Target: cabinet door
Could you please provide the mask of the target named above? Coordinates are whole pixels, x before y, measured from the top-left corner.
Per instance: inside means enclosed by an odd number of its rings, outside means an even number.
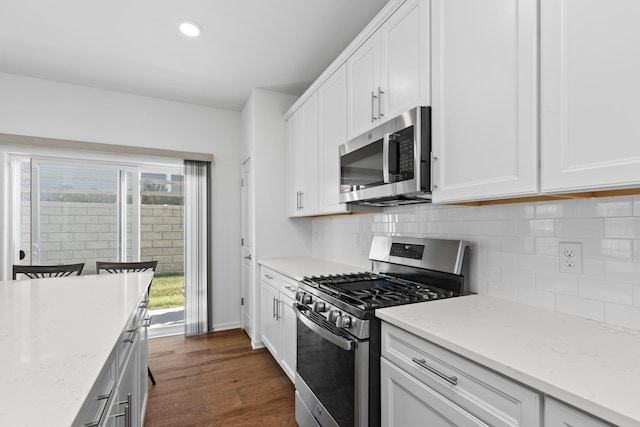
[[[429,36],[429,1],[409,0],[400,7],[385,23],[380,29],[381,61],[381,121],[395,117],[419,105],[429,105],[429,86],[430,76],[429,61],[430,57]]]
[[[295,300],[281,294],[280,307],[280,323],[281,341],[280,365],[291,381],[294,382],[296,369],[296,351],[297,327],[296,316],[293,307]]]
[[[302,110],[298,109],[289,119],[287,123],[288,131],[289,156],[288,163],[289,167],[288,184],[289,191],[288,204],[288,212],[291,217],[300,215],[300,193],[302,189],[303,178],[302,174],[304,169],[301,166],[304,160],[302,146]]]
[[[379,108],[378,99],[378,89],[380,85],[380,52],[379,33],[375,32],[360,48],[359,47],[347,61],[347,114],[348,120],[347,136],[350,140],[377,125]]]
[[[319,214],[346,212],[346,205],[339,203],[340,168],[339,159],[339,145],[346,143],[346,124],[347,120],[346,103],[346,65],[343,64],[318,90],[319,110],[319,136],[320,140],[319,173]]]
[[[290,204],[290,216],[305,216],[314,215],[318,213],[318,122],[318,96],[315,92],[289,119],[290,181]]]
[[[568,191],[634,186],[640,183],[640,123],[637,118],[640,114],[640,86],[637,79],[640,74],[640,56],[636,54],[640,43],[640,27],[637,19],[640,14],[640,2],[633,0],[589,1],[574,0],[541,0],[541,62],[542,190],[546,192]]]
[[[261,327],[262,335],[262,340],[266,347],[272,354],[275,359],[278,360],[278,356],[280,343],[280,334],[278,316],[279,293],[277,289],[263,281],[261,287],[261,313],[262,323]]]
[[[608,427],[610,424],[605,423],[594,418],[584,413],[580,412],[553,399],[547,398],[545,401],[545,427]]]
[[[446,202],[500,198],[537,193],[538,189],[538,97],[537,0],[432,0],[432,142],[435,159],[433,202]]]
[[[381,426],[386,427],[402,427],[414,425],[435,426],[490,426],[469,413],[419,381],[385,359],[381,357],[381,399],[382,403],[381,412]]]

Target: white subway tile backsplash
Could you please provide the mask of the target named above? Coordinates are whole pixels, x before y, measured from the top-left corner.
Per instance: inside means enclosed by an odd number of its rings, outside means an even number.
[[[528,305],[551,310],[555,310],[556,306],[555,301],[556,297],[555,293],[551,292],[536,290],[537,289],[520,288],[518,291],[518,302]]]
[[[520,253],[524,253],[533,254],[535,251],[535,239],[532,237],[501,237],[500,240],[500,251],[503,252]]]
[[[633,290],[632,285],[626,284],[620,284],[596,280],[584,278],[579,278],[579,296],[585,298],[614,303],[630,305],[633,303]]]
[[[551,274],[536,274],[536,282],[535,284],[536,288],[542,291],[546,291],[560,294],[564,294],[578,296],[578,277],[565,275],[559,276]]]
[[[535,253],[539,255],[544,255],[557,256],[559,252],[559,244],[560,240],[556,238],[552,237],[535,237]]]
[[[640,238],[640,217],[631,217],[627,218],[604,218],[604,237],[615,238]]]
[[[518,262],[518,258],[516,254],[503,253],[499,252],[491,252],[487,253],[486,260],[487,265],[491,267],[510,268],[514,269],[517,268]]]
[[[524,222],[519,222],[518,227],[518,234],[521,235],[546,236],[555,236],[556,226],[554,219],[537,219]]]
[[[578,199],[578,216],[583,217],[618,217],[631,216],[633,213],[633,200],[631,196],[625,197],[595,198],[582,199]]]
[[[555,272],[557,268],[556,263],[557,258],[556,257],[540,255],[530,255],[522,254],[518,256],[518,266],[521,270],[530,271],[547,274]]]
[[[595,279],[604,280],[604,260],[600,259],[583,259],[583,267],[582,276],[585,277]]]
[[[579,219],[557,219],[557,236],[573,238],[588,237],[598,238],[603,236],[603,226],[602,219],[598,218],[583,218]]]
[[[535,203],[535,218],[568,218],[577,216],[577,200],[563,200],[565,201],[543,202]]]
[[[556,294],[556,310],[560,312],[599,321],[604,321],[604,302],[600,301],[571,296],[570,295]]]
[[[611,281],[635,284],[640,284],[640,263],[621,261],[605,260],[604,270],[605,268],[605,280]]]
[[[510,285],[506,285],[499,282],[488,281],[488,286],[488,290],[487,288],[488,295],[494,297],[515,302],[518,302],[518,288]]]
[[[638,307],[627,306],[609,303],[605,303],[605,322],[623,327],[640,330],[640,308]]]
[[[535,207],[533,204],[523,203],[513,203],[515,204],[495,205],[499,207],[499,217],[502,219],[533,219],[535,214]]]
[[[632,245],[632,241],[624,239],[593,239],[582,239],[583,247],[583,256],[591,258],[604,258],[627,259],[631,259],[633,254]]]
[[[504,285],[511,286],[515,286],[519,288],[535,288],[535,273],[526,271],[509,269],[502,269],[501,281]]]
[[[640,310],[640,196],[580,199],[481,206],[458,206],[425,204],[392,208],[376,214],[315,218],[313,222],[313,255],[349,264],[368,266],[368,244],[373,234],[460,239],[471,241],[469,286],[472,292],[493,296],[596,320],[638,328],[636,309]],[[559,272],[559,242],[582,242],[583,254],[582,275],[564,274]],[[352,237],[355,232],[360,234],[360,248],[354,248]]]

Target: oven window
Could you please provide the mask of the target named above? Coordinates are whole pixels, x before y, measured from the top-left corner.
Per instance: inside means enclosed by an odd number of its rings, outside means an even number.
[[[329,412],[336,422],[342,426],[349,426],[354,424],[354,395],[355,373],[355,350],[347,351],[331,343],[311,330],[298,319],[297,324],[297,372],[311,390]]]
[[[341,183],[340,188],[343,193],[381,185],[384,185],[383,168],[383,140],[378,140],[350,153],[341,156]]]

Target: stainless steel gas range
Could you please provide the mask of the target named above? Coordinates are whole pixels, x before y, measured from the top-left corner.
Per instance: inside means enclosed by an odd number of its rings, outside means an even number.
[[[423,239],[375,236],[372,241],[369,256],[373,266],[370,272],[330,276],[305,277],[299,287],[294,308],[297,318],[297,369],[295,381],[296,391],[296,420],[300,427],[359,426],[380,426],[380,320],[375,317],[375,309],[380,308],[461,296],[467,293],[468,273],[467,253],[470,243],[457,240]]]

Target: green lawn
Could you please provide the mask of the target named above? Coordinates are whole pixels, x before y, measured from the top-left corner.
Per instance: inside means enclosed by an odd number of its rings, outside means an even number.
[[[184,284],[184,276],[181,274],[159,274],[154,277],[151,287],[149,308],[153,309],[179,307],[184,305],[184,300],[182,291]]]

